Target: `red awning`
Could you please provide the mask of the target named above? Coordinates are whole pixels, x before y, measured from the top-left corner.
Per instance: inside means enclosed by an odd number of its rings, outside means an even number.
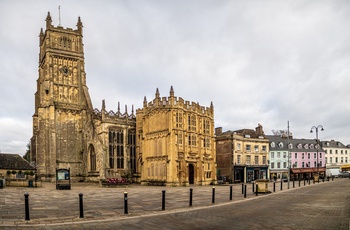
[[[293,169],[294,168],[291,169],[292,173],[301,173],[300,169],[295,168]]]
[[[304,168],[300,169],[301,171],[301,173],[311,173],[315,172],[313,168]]]

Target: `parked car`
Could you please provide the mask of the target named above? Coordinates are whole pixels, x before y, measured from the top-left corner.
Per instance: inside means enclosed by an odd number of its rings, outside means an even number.
[[[344,172],[340,172],[338,175],[338,177],[342,178],[347,177],[349,177],[350,173],[346,171]]]

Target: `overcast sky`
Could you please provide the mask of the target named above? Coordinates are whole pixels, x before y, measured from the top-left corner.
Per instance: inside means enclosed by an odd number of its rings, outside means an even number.
[[[34,96],[38,75],[39,33],[41,28],[45,29],[45,19],[49,10],[55,27],[60,23],[58,6],[61,6],[61,26],[76,29],[77,19],[80,15],[83,25],[85,64],[89,91],[94,107],[101,109],[101,101],[105,98],[107,110],[117,110],[118,100],[124,112],[124,106],[141,108],[145,95],[148,101],[153,100],[157,87],[161,97],[169,96],[170,86],[174,87],[175,95],[208,107],[213,102],[215,113],[215,126],[224,130],[253,129],[260,123],[266,134],[272,134],[271,130],[287,129],[287,121],[290,121],[290,130],[295,138],[316,138],[315,133],[310,134],[310,128],[315,125],[323,125],[325,131],[318,134],[321,140],[337,140],[350,145],[350,1],[294,0],[257,1],[236,0],[185,0],[181,1],[163,0],[102,0],[96,1],[0,0],[0,106],[0,149],[2,153],[17,153],[23,155],[27,144],[32,135],[32,116],[34,112]]]

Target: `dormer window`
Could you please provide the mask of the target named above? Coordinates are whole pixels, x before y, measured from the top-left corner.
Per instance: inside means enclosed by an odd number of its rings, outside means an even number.
[[[275,146],[275,142],[271,142],[270,145],[273,149]]]
[[[278,144],[280,148],[283,148],[283,143],[281,142]]]
[[[308,145],[306,143],[304,146],[305,149],[308,149]]]

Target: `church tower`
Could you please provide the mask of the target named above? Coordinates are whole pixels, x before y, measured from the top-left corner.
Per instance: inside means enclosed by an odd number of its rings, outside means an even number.
[[[77,23],[77,28],[74,30],[70,28],[64,28],[60,25],[56,27],[51,24],[53,23],[49,12],[46,18],[46,29],[44,33],[42,28],[39,35],[40,52],[39,57],[39,76],[37,80],[37,90],[35,94],[35,112],[33,116],[32,160],[36,162],[37,174],[42,180],[51,181],[55,180],[56,168],[70,168],[72,179],[86,175],[86,153],[85,126],[91,121],[89,115],[93,110],[92,105],[86,84],[86,76],[84,62],[83,37],[83,26],[79,16]]]

